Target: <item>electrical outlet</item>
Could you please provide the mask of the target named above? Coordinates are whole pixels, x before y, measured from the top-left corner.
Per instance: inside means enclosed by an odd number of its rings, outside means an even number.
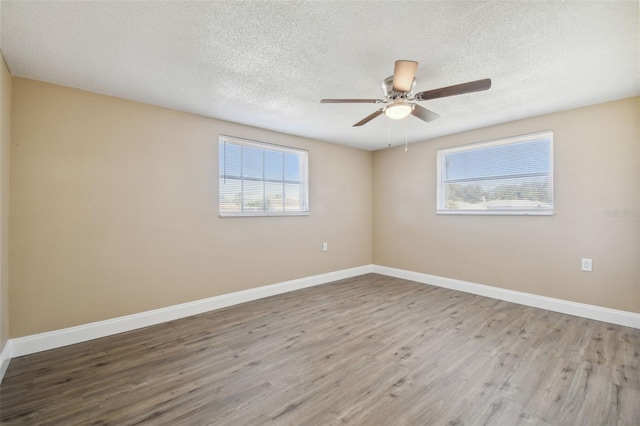
[[[328,244],[327,242],[323,242],[322,246],[322,250],[323,252],[327,252],[328,250]]]
[[[586,258],[582,258],[581,261],[581,270],[584,271],[591,272],[592,270],[592,259]]]

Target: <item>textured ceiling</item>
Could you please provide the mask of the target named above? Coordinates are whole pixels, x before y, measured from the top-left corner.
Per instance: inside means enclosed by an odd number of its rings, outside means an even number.
[[[409,143],[534,115],[640,95],[639,2],[514,2],[492,1],[450,2],[305,1],[285,2],[248,1],[182,2],[112,2],[2,1],[0,47],[13,76],[25,77],[292,134],[372,150],[386,147],[390,134],[392,145],[404,143],[406,130]],[[372,104],[319,104],[321,98],[380,98],[380,82],[392,73],[395,59],[418,60],[416,92],[489,77],[494,86],[488,91],[420,103],[442,116],[429,124],[412,117],[396,123],[381,116],[361,128],[351,126],[380,107]]]

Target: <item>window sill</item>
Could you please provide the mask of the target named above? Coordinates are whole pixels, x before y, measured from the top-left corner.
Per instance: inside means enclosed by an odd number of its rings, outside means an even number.
[[[460,210],[456,211],[448,210],[439,210],[435,213],[438,215],[495,215],[518,216],[554,216],[554,210],[534,211],[510,210]]]
[[[300,216],[308,216],[311,214],[308,212],[234,212],[232,213],[228,212],[223,213],[219,213],[219,217],[277,217]]]

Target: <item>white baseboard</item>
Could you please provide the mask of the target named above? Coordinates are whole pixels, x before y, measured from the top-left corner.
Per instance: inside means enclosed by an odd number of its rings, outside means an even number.
[[[334,281],[366,274],[372,272],[372,264],[313,276],[312,276],[208,298],[135,314],[58,330],[12,339],[7,343],[11,345],[11,357],[17,357],[112,335],[182,318],[242,303]]]
[[[474,283],[405,270],[376,265],[366,265],[358,267],[298,279],[218,296],[121,317],[43,333],[8,340],[0,355],[0,382],[12,358],[30,354],[112,335],[198,314],[250,301],[373,272],[380,274],[488,297],[543,309],[635,328],[640,329],[640,314],[541,296]]]
[[[640,329],[640,314],[631,312],[613,309],[526,293],[438,276],[377,265],[373,265],[372,272],[380,274],[464,292],[483,296],[547,310],[620,325]]]
[[[0,353],[0,384],[9,365],[11,358],[11,339],[5,343],[5,344]]]

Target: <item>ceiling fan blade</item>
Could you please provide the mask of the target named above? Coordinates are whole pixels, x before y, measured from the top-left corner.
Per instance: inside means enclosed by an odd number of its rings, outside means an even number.
[[[361,126],[367,123],[382,114],[385,108],[381,108],[373,113],[366,117],[362,120],[352,126],[353,127]]]
[[[412,88],[413,82],[416,72],[418,66],[418,62],[412,61],[403,60],[399,60],[395,62],[395,66],[393,78],[393,90],[396,92],[410,92]]]
[[[419,101],[446,97],[481,91],[488,90],[491,86],[491,79],[484,79],[460,84],[431,90],[418,93],[415,95],[415,99]]]
[[[384,102],[383,100],[375,99],[323,99],[319,102],[324,103],[380,103]]]
[[[419,105],[414,105],[414,108],[411,114],[420,119],[426,122],[429,122],[434,120],[438,118],[439,116],[438,114],[434,112]]]

